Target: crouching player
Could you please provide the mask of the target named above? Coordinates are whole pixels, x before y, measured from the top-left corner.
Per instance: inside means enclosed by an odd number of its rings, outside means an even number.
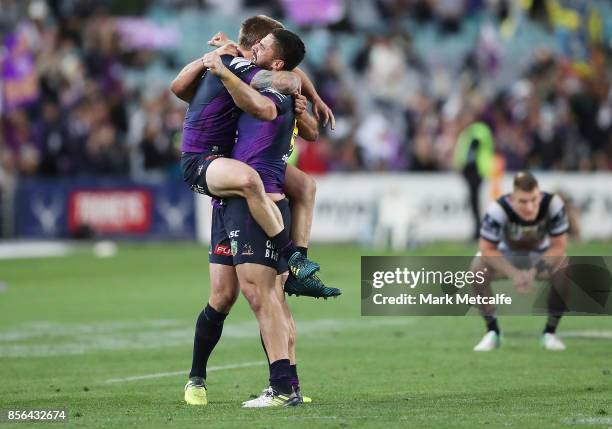
[[[519,172],[514,177],[512,193],[501,197],[489,207],[484,217],[480,231],[479,252],[473,262],[472,271],[485,271],[485,283],[474,288],[474,294],[482,296],[492,296],[490,284],[492,280],[509,277],[518,293],[527,293],[533,287],[535,279],[550,281],[551,285],[548,297],[548,316],[542,337],[542,346],[548,350],[564,350],[565,346],[555,333],[563,313],[569,285],[561,269],[567,265],[566,252],[567,234],[569,226],[563,202],[559,196],[540,191],[536,178],[528,172]],[[480,305],[480,311],[486,322],[487,332],[480,342],[474,347],[474,351],[489,351],[501,346],[500,329],[493,305]]]

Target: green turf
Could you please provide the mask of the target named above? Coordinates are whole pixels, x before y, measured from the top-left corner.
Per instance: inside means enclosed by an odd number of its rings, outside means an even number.
[[[0,261],[0,279],[9,285],[0,295],[0,409],[67,408],[71,427],[271,428],[368,427],[492,427],[539,428],[579,426],[590,427],[612,427],[612,339],[566,338],[568,350],[560,354],[540,350],[537,339],[545,320],[534,317],[510,317],[500,320],[506,342],[501,350],[479,355],[470,350],[483,333],[482,321],[475,317],[360,318],[359,256],[381,253],[355,247],[313,247],[310,255],[322,264],[325,281],[343,288],[344,294],[338,300],[318,301],[306,298],[289,298],[298,326],[298,359],[303,392],[315,398],[312,404],[288,409],[242,410],[239,403],[266,387],[267,367],[258,365],[209,373],[209,406],[201,408],[188,407],[181,401],[185,375],[112,383],[108,379],[189,370],[193,322],[208,295],[207,251],[194,244],[121,245],[117,258],[97,259],[85,249],[69,258]],[[210,367],[264,361],[257,329],[245,301],[241,297],[226,323],[225,334],[211,358]],[[565,317],[561,331],[612,331],[611,317]],[[475,248],[441,244],[414,250],[409,253],[448,255],[472,254]],[[610,254],[610,244],[572,245],[572,254]]]

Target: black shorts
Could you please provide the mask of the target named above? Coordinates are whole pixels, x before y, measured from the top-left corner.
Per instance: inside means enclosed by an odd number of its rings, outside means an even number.
[[[205,152],[199,153],[183,152],[181,156],[181,169],[184,181],[189,185],[192,191],[213,197],[211,194],[206,181],[206,172],[211,163],[217,158],[225,156],[225,153]]]
[[[218,264],[232,266],[234,265],[231,249],[231,243],[228,232],[226,230],[224,225],[223,216],[224,206],[217,203],[213,204],[211,230],[211,238],[209,252],[209,262],[213,264]]]
[[[241,198],[231,198],[225,200],[220,208],[213,208],[211,235],[210,262],[226,265],[235,265],[250,263],[267,266],[276,269],[279,274],[288,271],[287,262],[277,251],[269,238],[251,215],[245,199]],[[291,218],[288,200],[284,199],[276,203],[282,215],[284,224],[290,226]]]

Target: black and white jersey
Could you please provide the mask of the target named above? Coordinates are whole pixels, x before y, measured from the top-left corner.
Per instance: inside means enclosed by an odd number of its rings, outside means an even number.
[[[481,238],[496,244],[500,250],[527,251],[542,251],[549,247],[549,237],[562,235],[568,231],[569,224],[562,199],[557,195],[542,192],[542,196],[538,213],[534,221],[526,221],[519,217],[510,204],[509,195],[504,195],[490,205],[484,217],[480,231]]]

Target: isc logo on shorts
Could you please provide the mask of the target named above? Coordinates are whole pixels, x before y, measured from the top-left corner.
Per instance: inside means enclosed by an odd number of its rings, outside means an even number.
[[[232,230],[234,231],[230,231],[229,235],[228,236],[231,240],[231,238],[235,238],[239,236],[240,230]]]
[[[214,254],[224,256],[232,256],[231,250],[229,246],[228,246],[217,244],[214,250]]]
[[[270,240],[266,240],[266,246],[265,257],[273,260],[274,261],[278,261],[279,256],[279,252],[275,250],[274,246]]]

